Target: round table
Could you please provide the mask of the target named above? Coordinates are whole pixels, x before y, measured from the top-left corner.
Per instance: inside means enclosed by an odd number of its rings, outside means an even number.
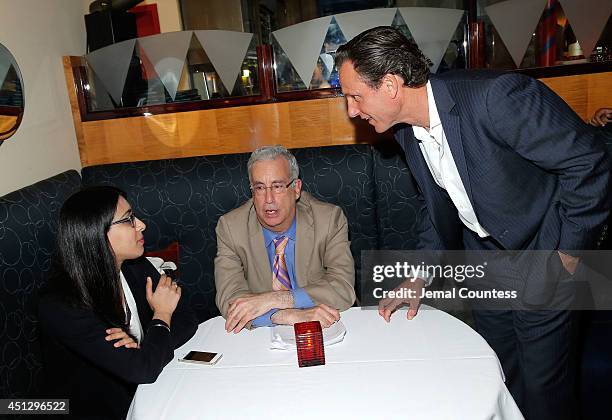
[[[244,330],[237,334],[224,332],[224,318],[217,317],[201,324],[195,336],[175,352],[175,359],[169,363],[154,384],[139,385],[128,415],[128,419],[258,419],[328,419],[393,418],[473,420],[484,419],[524,419],[504,384],[503,373],[496,355],[481,336],[464,323],[444,312],[423,306],[415,319],[407,321],[405,310],[397,311],[388,324],[379,316],[375,308],[352,308],[340,314],[347,331],[344,341],[325,348],[326,365],[298,368],[296,350],[270,350],[271,329]],[[190,350],[220,352],[224,355],[214,367],[177,362]]]

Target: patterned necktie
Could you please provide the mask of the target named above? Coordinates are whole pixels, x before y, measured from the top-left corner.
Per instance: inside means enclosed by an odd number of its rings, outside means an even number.
[[[275,291],[291,289],[291,281],[290,281],[285,258],[285,249],[288,243],[289,238],[285,236],[279,236],[273,240],[275,247],[275,256],[273,262],[273,266],[272,287]]]

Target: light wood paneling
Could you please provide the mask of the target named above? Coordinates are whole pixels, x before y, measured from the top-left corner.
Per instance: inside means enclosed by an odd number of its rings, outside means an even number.
[[[83,133],[83,124],[81,121],[81,117],[78,103],[76,86],[72,68],[72,59],[68,56],[63,56],[63,67],[72,115],[74,123],[75,131],[80,159],[83,166],[83,162],[87,161],[88,153]],[[77,56],[75,59],[79,59]]]
[[[0,115],[0,133],[3,133],[9,130],[14,127],[17,121],[18,117],[14,116]]]
[[[82,165],[87,166],[110,163],[232,153],[249,152],[262,145],[281,144],[289,148],[364,143],[374,143],[392,134],[376,135],[372,127],[362,120],[350,120],[347,115],[345,99],[341,97],[326,99],[277,103],[228,108],[85,122],[80,120],[70,62],[65,60],[64,64]],[[544,79],[541,80],[554,90],[586,121],[598,107],[612,106],[609,92],[612,92],[612,72]]]
[[[586,121],[590,118],[597,109],[604,107],[612,107],[612,72],[606,72],[602,73],[598,73],[577,75],[539,79],[558,94],[561,98],[565,100],[582,119]]]
[[[183,16],[185,29],[222,30],[230,30],[244,32],[242,13],[241,0],[183,0]]]
[[[376,137],[371,128],[350,120],[346,114],[344,98],[289,102],[138,117],[85,122],[76,121],[82,128],[82,136],[77,136],[83,167],[98,164],[217,154],[249,152],[262,145],[281,144],[289,148],[343,144],[371,141]],[[365,128],[370,131],[368,135],[356,135]]]
[[[612,72],[607,73],[591,74],[588,78],[588,90],[587,113],[583,118],[587,120],[591,118],[595,111],[601,108],[612,108]]]

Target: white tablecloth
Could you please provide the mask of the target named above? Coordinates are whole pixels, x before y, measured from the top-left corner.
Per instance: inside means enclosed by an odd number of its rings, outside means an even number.
[[[483,419],[524,419],[503,382],[503,375],[497,357],[485,341],[466,324],[441,311],[423,307],[415,319],[407,321],[405,311],[395,313],[389,325],[372,309],[352,308],[341,314],[347,333],[343,342],[325,348],[326,366],[298,368],[296,351],[270,350],[270,329],[264,328],[233,334],[224,332],[224,318],[218,317],[201,324],[195,336],[175,353],[175,358],[164,370],[154,384],[139,386],[128,415],[129,419],[239,419],[333,419],[390,418],[474,420]],[[190,350],[222,352],[224,357],[214,366],[203,366],[177,362]]]

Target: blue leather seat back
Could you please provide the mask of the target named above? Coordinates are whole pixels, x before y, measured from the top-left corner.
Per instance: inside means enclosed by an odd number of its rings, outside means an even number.
[[[136,213],[147,225],[145,237],[147,251],[163,248],[174,241],[179,241],[181,281],[188,291],[190,302],[200,321],[219,315],[215,303],[214,270],[214,258],[216,254],[216,242],[215,227],[220,216],[237,207],[250,197],[247,164],[249,153],[241,154],[102,165],[84,168],[82,172],[84,185],[103,184],[114,185],[126,191],[130,202]],[[377,248],[376,217],[374,207],[371,152],[367,145],[298,149],[294,151],[300,167],[305,190],[312,192],[316,197],[342,206],[348,219],[353,254],[357,256],[356,266],[359,270],[360,250]]]
[[[161,249],[175,241],[179,241],[181,282],[187,290],[192,308],[196,311],[199,320],[203,321],[219,314],[215,304],[214,269],[214,260],[216,253],[216,241],[215,228],[219,217],[244,202],[251,195],[246,170],[247,154],[236,154],[103,165],[84,168],[82,172],[84,185],[104,184],[117,186],[125,191],[136,215],[146,223],[145,238],[146,251]]]
[[[351,251],[355,260],[355,269],[356,277],[355,282],[356,296],[360,299],[361,257],[361,251],[377,249],[379,244],[375,195],[374,171],[371,150],[367,145],[341,146],[298,149],[292,150],[296,157],[300,170],[300,177],[303,181],[303,189],[310,192],[315,198],[340,206],[347,218],[349,226],[349,239],[351,243]]]
[[[378,229],[380,249],[403,249],[408,250],[415,249],[418,239],[418,232],[416,220],[418,210],[421,204],[417,198],[418,190],[411,173],[406,164],[403,149],[394,141],[390,139],[375,144],[373,148],[374,166],[374,175],[376,186],[376,194],[378,217]]]
[[[38,339],[36,295],[41,284],[45,281],[49,271],[52,257],[54,253],[59,211],[64,201],[80,188],[81,181],[78,172],[71,170],[0,197],[0,393],[3,399],[36,395],[40,387],[41,375],[41,357]]]

